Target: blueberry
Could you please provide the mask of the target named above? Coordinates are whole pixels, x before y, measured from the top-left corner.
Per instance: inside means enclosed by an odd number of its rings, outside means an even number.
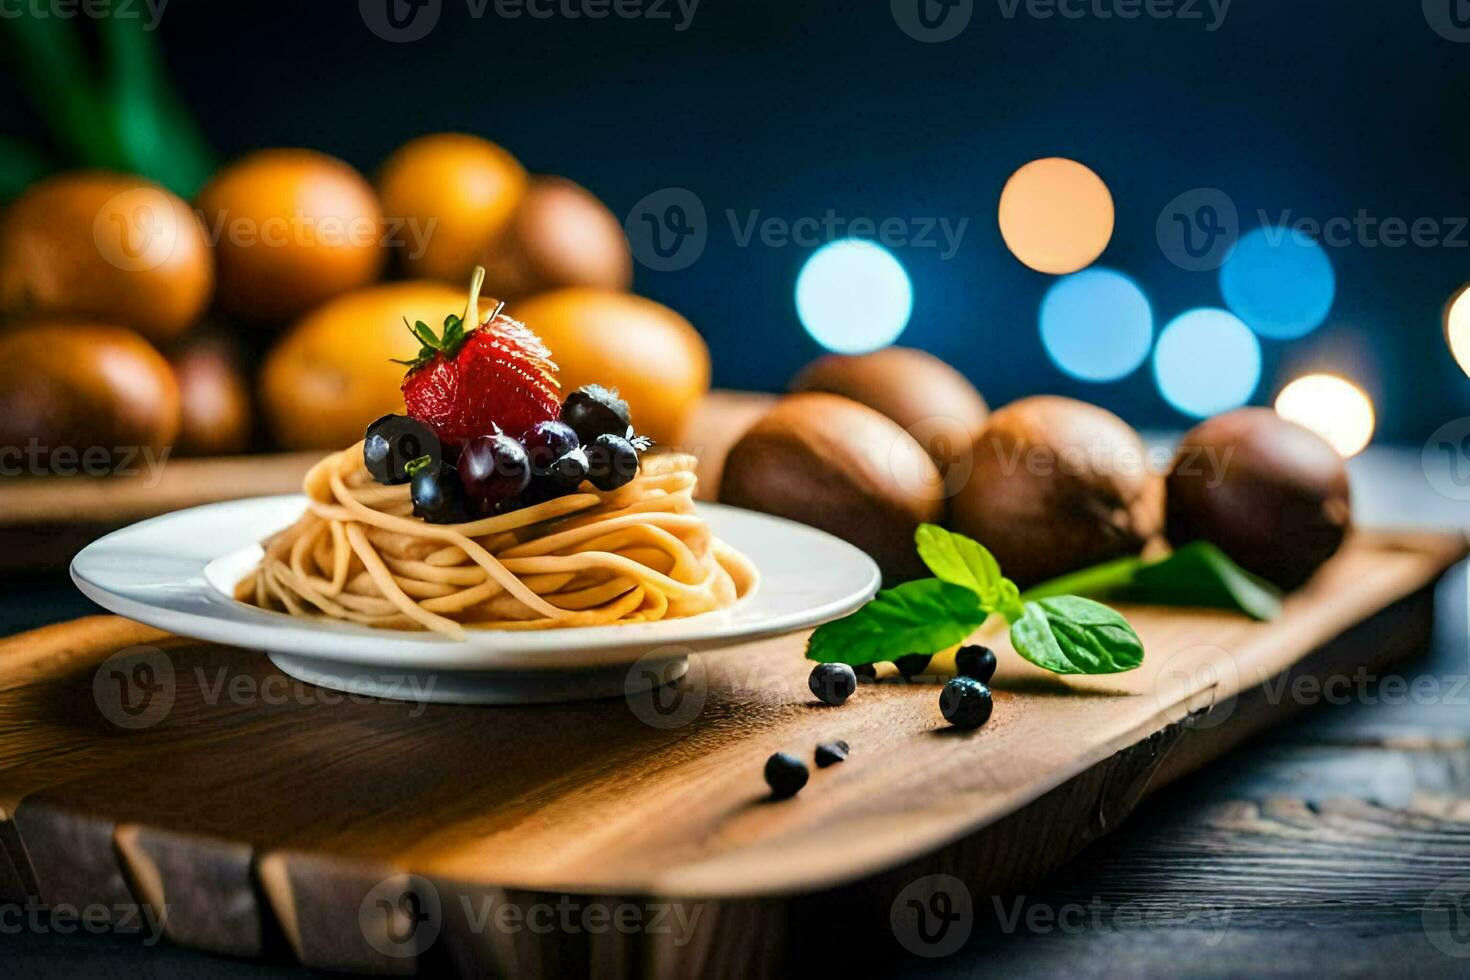
[[[957,677],[948,681],[942,690],[939,699],[941,712],[946,720],[956,727],[965,728],[976,728],[984,724],[990,717],[993,705],[990,689],[983,683],[970,677]]]
[[[853,668],[847,664],[837,663],[822,663],[815,666],[810,674],[808,684],[813,695],[822,702],[829,705],[841,705],[856,691],[857,676]]]
[[[441,459],[441,445],[432,429],[417,420],[402,415],[385,415],[368,426],[363,446],[364,463],[372,478],[380,484],[395,485],[409,482],[410,476],[406,468],[410,462],[425,456],[435,463]]]
[[[815,760],[818,768],[826,768],[832,765],[846,760],[850,750],[848,743],[843,740],[837,740],[833,742],[819,744],[815,751]]]
[[[459,474],[465,494],[492,506],[497,505],[516,497],[526,489],[531,479],[530,467],[525,450],[519,442],[505,434],[498,433],[476,437],[465,446],[459,461]]]
[[[958,675],[969,677],[988,685],[993,677],[997,667],[996,655],[990,648],[980,645],[963,646],[957,653],[955,659]]]
[[[596,437],[586,451],[588,466],[587,478],[598,489],[605,492],[615,490],[631,481],[638,471],[639,461],[637,450],[629,440],[615,435],[605,434]]]
[[[854,668],[855,673],[860,680],[872,681],[876,681],[877,673],[875,665],[870,663],[858,665]]]
[[[548,420],[537,423],[522,435],[521,441],[530,460],[531,472],[536,476],[546,475],[555,461],[578,448],[580,444],[577,434],[570,426],[560,421]]]
[[[631,414],[627,402],[620,397],[615,389],[611,390],[598,385],[587,385],[567,396],[561,410],[561,420],[570,426],[575,432],[583,446],[589,445],[600,435],[611,434],[626,438],[631,432]]]
[[[579,447],[551,462],[545,471],[533,476],[527,488],[517,500],[502,509],[507,509],[538,504],[576,492],[586,477],[587,467],[585,451]]]
[[[906,679],[915,677],[924,673],[928,666],[932,657],[931,654],[914,653],[897,658],[894,662],[895,666]]]
[[[567,492],[577,489],[584,479],[588,477],[590,466],[587,453],[580,448],[574,448],[559,457],[550,465],[548,475],[553,483]]]
[[[803,788],[809,779],[809,770],[803,762],[788,753],[778,752],[769,757],[764,766],[764,777],[771,790],[772,797],[776,799],[785,799],[793,796]]]
[[[442,462],[433,462],[417,470],[411,479],[411,497],[415,515],[430,523],[439,524],[453,524],[466,522],[470,516],[469,502],[463,489],[459,474],[454,467]]]

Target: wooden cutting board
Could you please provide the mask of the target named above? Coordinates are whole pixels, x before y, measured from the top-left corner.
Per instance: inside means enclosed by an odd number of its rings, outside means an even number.
[[[975,900],[1024,887],[1115,826],[1149,793],[1299,708],[1323,678],[1348,680],[1422,647],[1430,632],[1433,584],[1466,550],[1458,535],[1362,533],[1268,624],[1221,612],[1127,607],[1146,647],[1145,667],[1124,676],[1062,679],[1033,669],[1002,644],[993,719],[974,733],[947,729],[937,712],[938,681],[865,684],[845,707],[824,708],[809,696],[799,634],[700,656],[678,687],[629,700],[508,708],[433,706],[350,698],[287,680],[260,653],[174,638],[115,617],[92,617],[0,640],[0,892],[13,899],[102,906],[136,924],[140,902],[172,941],[225,954],[295,960],[320,968],[392,973],[454,969],[465,973],[642,975],[777,974],[802,959],[891,953],[913,940],[909,900],[918,893],[933,911],[936,872],[960,877]],[[819,740],[848,740],[849,761],[820,771],[794,800],[769,801],[760,772],[767,755],[782,749],[808,759]]]

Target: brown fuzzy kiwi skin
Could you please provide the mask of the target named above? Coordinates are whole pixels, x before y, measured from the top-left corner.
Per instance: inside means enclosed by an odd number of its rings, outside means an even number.
[[[1150,465],[1146,448],[1137,433],[1120,418],[1094,405],[1058,396],[1033,396],[1016,401],[992,413],[986,427],[973,445],[972,475],[951,501],[951,526],[989,548],[1005,574],[1023,587],[1114,558],[1137,553],[1161,532],[1163,521],[1163,483]]]
[[[1350,486],[1345,462],[1332,446],[1315,433],[1264,408],[1244,408],[1205,421],[1183,436],[1167,479],[1167,535],[1174,546],[1201,539],[1213,542],[1241,566],[1287,590],[1301,586],[1340,548],[1351,528]]]
[[[912,348],[893,346],[860,355],[828,354],[807,365],[791,382],[791,391],[821,391],[855,400],[894,420],[923,444],[943,473],[954,463],[954,453],[961,452],[983,431],[990,411],[983,397],[964,375],[942,360],[926,352]]]
[[[820,528],[859,547],[877,562],[888,586],[930,574],[917,555],[913,537],[920,523],[937,522],[943,517],[942,478],[930,457],[896,422],[857,402],[827,393],[802,393],[785,397],[735,444],[725,463],[720,492],[721,502],[769,513]]]

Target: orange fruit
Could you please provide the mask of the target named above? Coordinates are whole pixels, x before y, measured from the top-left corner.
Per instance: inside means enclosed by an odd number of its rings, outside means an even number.
[[[526,192],[528,177],[523,167],[509,152],[489,141],[464,133],[439,133],[413,139],[396,150],[381,168],[377,182],[385,213],[397,227],[399,265],[410,275],[459,283],[466,279],[491,246],[506,230]]]
[[[138,177],[92,171],[61,173],[30,186],[0,218],[0,314],[93,318],[129,326],[154,342],[165,342],[181,334],[204,312],[214,286],[214,261],[204,228],[185,202],[161,186]]]
[[[217,245],[219,306],[228,313],[259,322],[286,321],[337,295],[376,281],[384,263],[382,210],[371,186],[353,167],[326,154],[300,149],[272,149],[254,152],[222,168],[200,192],[197,203]]]
[[[580,386],[594,383],[616,388],[629,403],[635,428],[663,444],[677,444],[691,411],[708,390],[710,382],[710,355],[702,338],[685,317],[652,300],[617,291],[578,287],[552,291],[508,306],[506,313],[522,321],[545,341],[559,369],[563,397]]]
[[[57,321],[16,325],[0,334],[0,362],[7,366],[7,383],[0,386],[0,448],[28,453],[33,446],[38,459],[55,473],[86,472],[107,465],[103,460],[132,466],[146,463],[137,453],[145,449],[154,461],[172,444],[180,425],[180,396],[169,364],[140,334],[122,327],[89,322]],[[29,465],[17,459],[6,459],[8,466]]]

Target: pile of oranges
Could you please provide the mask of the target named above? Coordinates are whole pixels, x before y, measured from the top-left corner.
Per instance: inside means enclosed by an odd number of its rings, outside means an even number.
[[[402,409],[400,364],[418,348],[403,319],[434,322],[463,302],[463,283],[476,264],[487,268],[485,294],[508,301],[507,313],[532,325],[554,351],[567,391],[595,380],[618,385],[655,439],[674,442],[690,409],[709,387],[708,349],[687,319],[653,301],[632,295],[633,262],[620,221],[596,196],[568,179],[530,174],[507,150],[473,135],[446,133],[417,137],[390,154],[372,182],[347,163],[313,150],[277,148],[254,152],[221,167],[191,203],[141,177],[92,171],[63,172],[32,185],[0,215],[0,353],[9,379],[0,385],[0,446],[39,446],[39,450],[137,447],[211,455],[259,449],[334,449],[354,442],[372,419]]]

